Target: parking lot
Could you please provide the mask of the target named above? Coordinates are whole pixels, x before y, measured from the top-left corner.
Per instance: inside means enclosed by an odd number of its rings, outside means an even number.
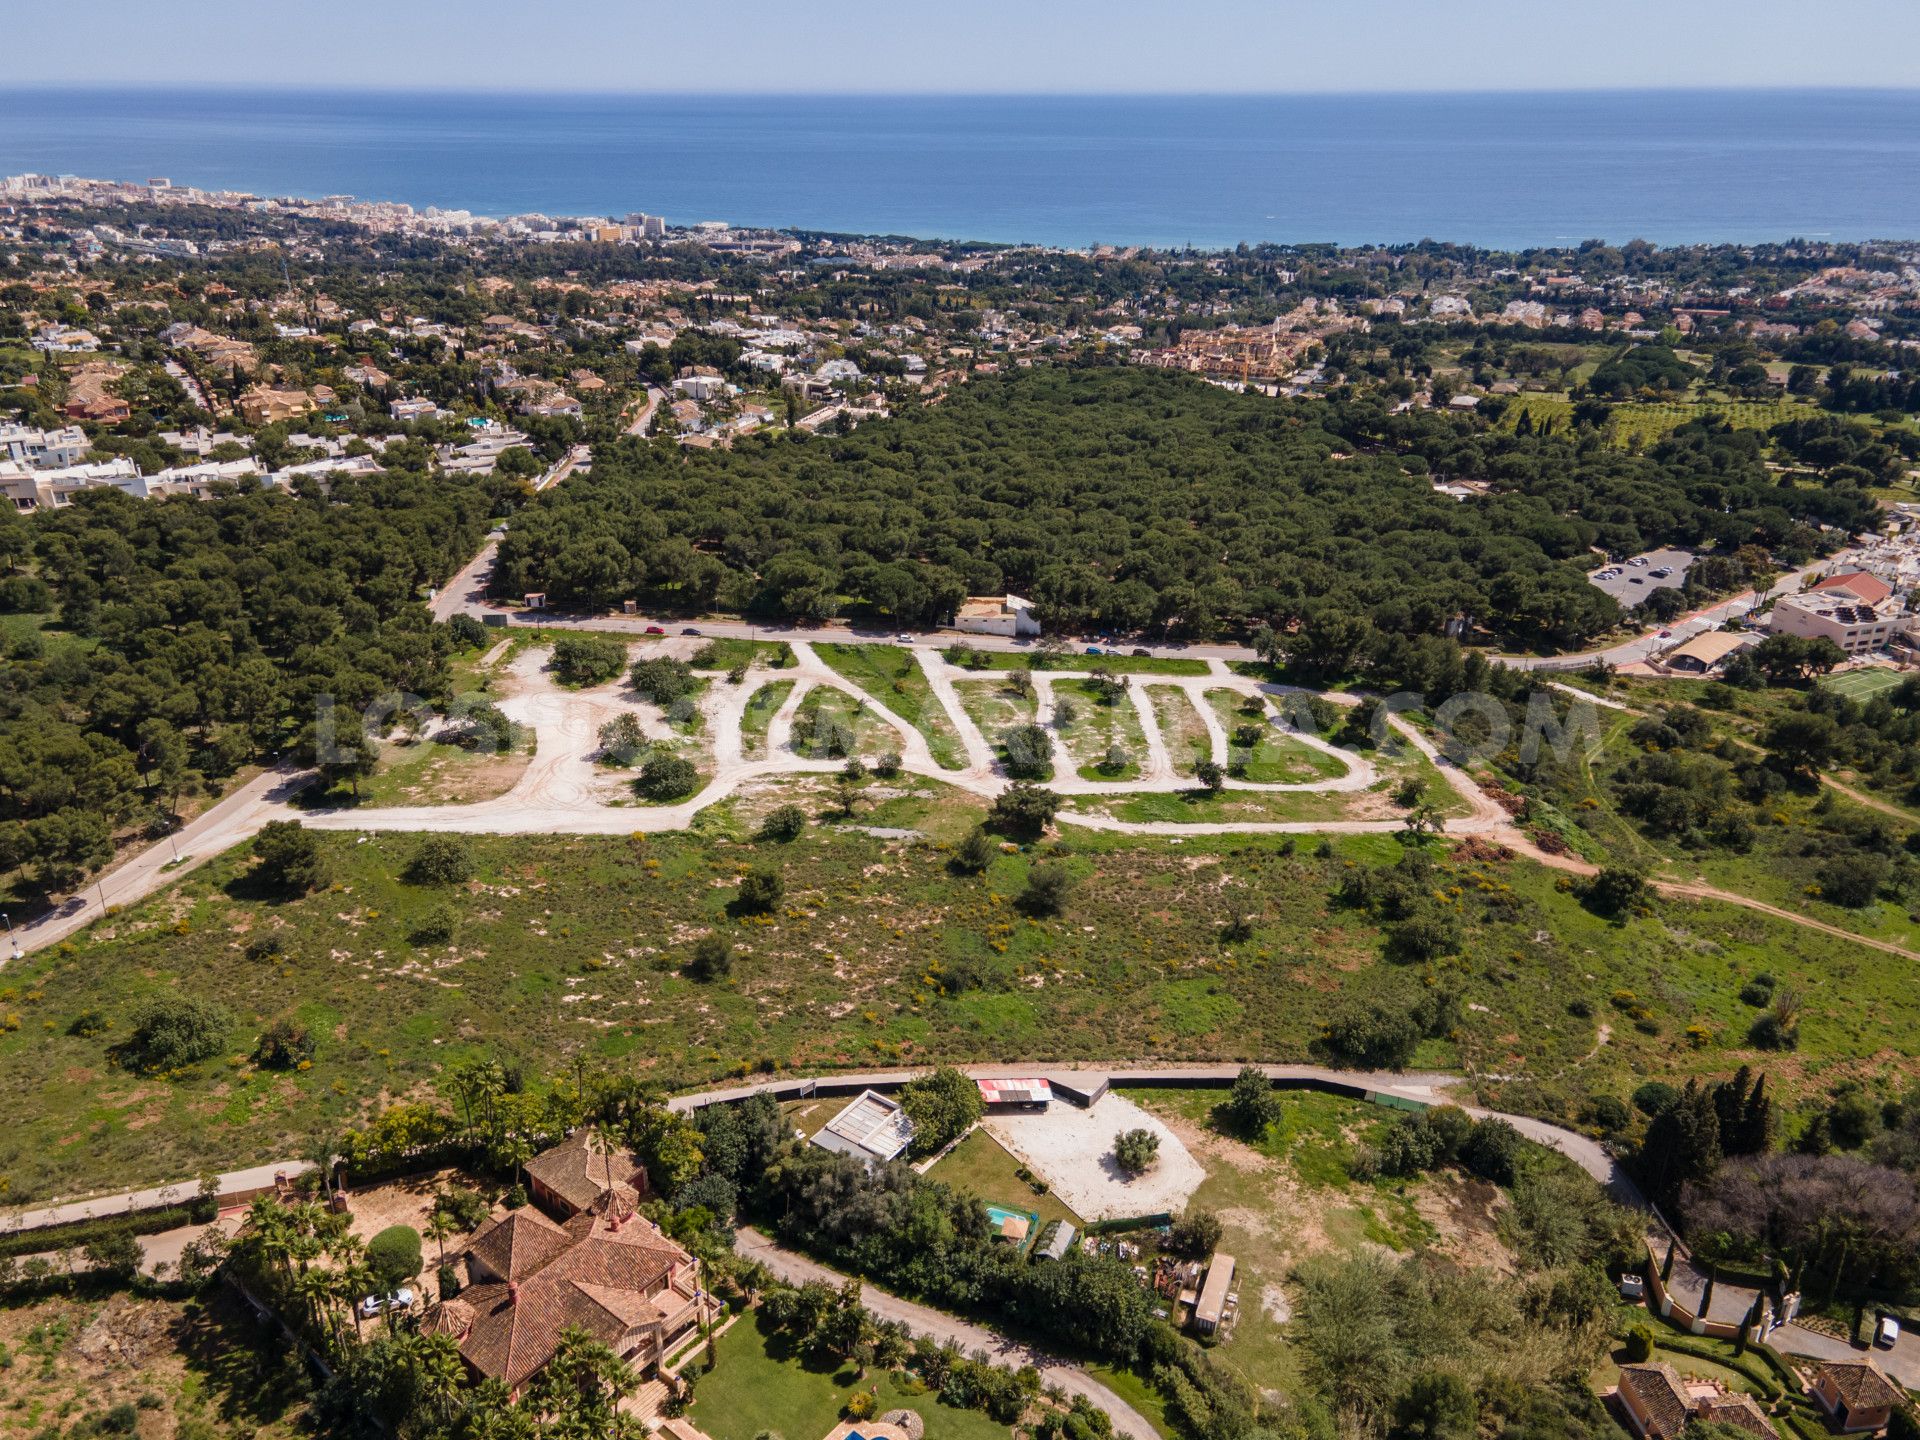
[[[1644,602],[1647,595],[1655,589],[1680,587],[1695,557],[1689,551],[1661,548],[1619,563],[1599,566],[1589,571],[1588,580],[1613,597],[1625,608],[1632,608]],[[1664,569],[1670,572],[1657,578],[1654,572]]]

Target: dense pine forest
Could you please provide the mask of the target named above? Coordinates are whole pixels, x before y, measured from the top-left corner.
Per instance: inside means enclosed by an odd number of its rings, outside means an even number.
[[[1774,477],[1762,463],[1763,438],[1703,423],[1682,428],[1644,456],[1619,452],[1590,432],[1500,434],[1475,415],[1429,411],[1391,414],[1375,399],[1275,403],[1178,376],[1104,368],[1046,368],[981,378],[936,405],[839,435],[772,434],[702,453],[632,441],[596,453],[594,473],[551,493],[514,522],[493,579],[498,596],[543,589],[560,605],[604,606],[629,597],[690,611],[718,608],[802,620],[846,613],[918,625],[948,618],[963,595],[1012,591],[1031,597],[1049,628],[1147,630],[1194,637],[1266,623],[1279,628],[1329,610],[1364,616],[1386,633],[1433,634],[1464,614],[1515,645],[1567,647],[1606,631],[1620,619],[1615,602],[1585,581],[1596,546],[1618,554],[1661,542],[1732,550],[1756,542],[1786,560],[1822,547],[1821,525],[1857,526],[1874,505],[1852,482],[1811,485]],[[1490,493],[1461,503],[1433,488],[1438,478],[1488,481]]]

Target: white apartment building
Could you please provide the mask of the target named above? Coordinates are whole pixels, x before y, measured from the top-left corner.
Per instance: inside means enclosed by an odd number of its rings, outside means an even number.
[[[1796,595],[1782,597],[1774,606],[1768,622],[1773,633],[1831,640],[1850,655],[1883,649],[1907,624],[1902,605],[1892,595],[1891,586],[1871,575],[1855,572],[1828,577]]]
[[[88,451],[89,441],[84,431],[76,425],[56,430],[42,430],[14,423],[0,424],[0,458],[41,469],[62,468],[77,465]]]

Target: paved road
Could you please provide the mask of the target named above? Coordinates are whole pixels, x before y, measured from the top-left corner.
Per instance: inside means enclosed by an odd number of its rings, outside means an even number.
[[[1015,1369],[1030,1364],[1040,1371],[1044,1382],[1085,1398],[1111,1416],[1116,1433],[1132,1440],[1159,1440],[1158,1433],[1147,1418],[1084,1369],[1051,1353],[1013,1341],[990,1329],[904,1299],[862,1281],[861,1300],[875,1315],[939,1342],[955,1344],[971,1355],[983,1351],[992,1361]],[[780,1279],[793,1285],[819,1280],[838,1288],[850,1277],[780,1245],[749,1226],[738,1229],[734,1247],[740,1255],[758,1261]]]
[[[36,1228],[114,1216],[191,1202],[197,1197],[199,1181],[190,1179],[115,1195],[72,1200],[33,1210],[10,1213],[0,1218],[0,1231]],[[256,1165],[217,1176],[221,1200],[271,1188],[278,1174],[293,1178],[313,1168],[309,1161],[285,1160]]]
[[[646,391],[645,405],[637,417],[628,425],[625,433],[637,436],[644,436],[649,433],[656,413],[659,407],[666,399],[666,392],[656,387],[649,386]]]
[[[124,860],[57,907],[18,927],[15,936],[20,953],[28,953],[55,943],[105,915],[107,907],[128,905],[155,891],[187,871],[251,837],[265,821],[276,817],[288,799],[313,779],[312,772],[283,766],[262,773],[202,813],[177,833]]]

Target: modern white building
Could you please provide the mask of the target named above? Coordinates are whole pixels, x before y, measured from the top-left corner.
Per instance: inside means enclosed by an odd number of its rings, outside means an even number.
[[[1015,637],[1040,635],[1041,627],[1033,615],[1031,603],[1019,596],[1009,594],[1002,597],[970,597],[961,605],[951,628],[968,633]]]
[[[78,464],[89,449],[89,441],[84,431],[76,425],[54,430],[42,430],[10,422],[0,426],[0,457],[36,468],[47,469],[70,467]]]

